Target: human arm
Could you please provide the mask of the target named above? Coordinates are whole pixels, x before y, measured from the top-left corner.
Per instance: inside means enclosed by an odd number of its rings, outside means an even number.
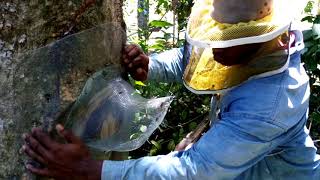
[[[139,46],[133,44],[131,45],[127,45],[124,50],[123,61],[123,65],[125,68],[135,80],[140,80],[142,81],[147,80],[167,82],[182,82],[183,66],[182,62],[183,54],[183,48],[176,48],[157,54],[153,54],[148,57],[142,50]]]
[[[146,157],[135,160],[131,160],[118,162],[110,161],[104,161],[102,173],[102,179],[192,179],[233,179],[257,163],[273,150],[279,143],[284,130],[266,119],[260,120],[262,117],[245,114],[230,114],[223,117],[196,143],[189,150],[169,154],[164,156]]]
[[[62,128],[57,128],[59,134],[67,140],[69,144],[61,144],[51,140],[49,136],[43,132],[38,128],[34,129],[31,134],[25,136],[26,143],[23,148],[26,153],[33,159],[44,164],[45,168],[40,169],[27,164],[27,168],[32,172],[41,175],[53,177],[74,177],[78,179],[99,179],[101,174],[101,179],[196,179],[233,179],[246,170],[258,162],[274,149],[280,141],[283,129],[262,118],[262,117],[245,114],[236,115],[231,113],[222,117],[200,140],[189,149],[185,151],[175,152],[164,156],[146,157],[135,160],[119,161],[105,161],[103,162],[90,159],[88,151],[84,144],[70,132],[67,131]],[[261,117],[264,121],[260,121]]]
[[[167,82],[182,82],[183,70],[184,72],[183,65],[183,48],[174,48],[170,50],[168,50],[158,54],[154,54],[150,55],[150,62],[149,67],[148,80],[154,81]]]

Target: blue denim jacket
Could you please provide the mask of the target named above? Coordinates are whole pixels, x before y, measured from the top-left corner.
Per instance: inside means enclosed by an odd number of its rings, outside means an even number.
[[[228,179],[234,179],[241,180],[245,179],[260,180],[274,179],[289,180],[320,180],[320,156],[316,154],[317,150],[305,126],[307,117],[309,96],[309,80],[300,61],[300,52],[298,51],[291,55],[289,68],[285,72],[268,77],[251,80],[230,91],[222,97],[219,120],[213,124],[209,131],[204,134],[202,138],[189,149],[185,151],[171,153],[167,155],[140,158],[136,160],[118,161],[103,161],[102,180],[112,179],[149,180],[156,179],[175,180],[196,179],[200,180],[215,179],[221,180]],[[181,81],[182,73],[182,49],[174,49],[158,55],[153,55],[151,59],[149,79],[168,81]],[[302,42],[302,36],[300,32],[296,32],[296,47],[301,46]]]

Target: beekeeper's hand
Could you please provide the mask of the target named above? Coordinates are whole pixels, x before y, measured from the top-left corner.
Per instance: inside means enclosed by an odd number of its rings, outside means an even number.
[[[123,53],[122,63],[128,73],[136,80],[141,81],[145,81],[147,78],[148,72],[149,58],[138,45],[132,44],[125,46]]]
[[[96,179],[100,179],[101,173],[102,161],[98,161],[90,159],[89,151],[83,142],[70,131],[64,129],[64,127],[60,125],[56,127],[58,134],[68,143],[60,143],[52,139],[47,133],[43,132],[41,128],[34,128],[30,134],[24,134],[25,143],[22,148],[25,153],[31,158],[35,161],[41,163],[44,167],[42,168],[36,167],[31,164],[30,163],[26,165],[27,169],[33,173],[39,175],[51,177],[59,179],[80,179],[78,180],[87,179],[93,180]]]

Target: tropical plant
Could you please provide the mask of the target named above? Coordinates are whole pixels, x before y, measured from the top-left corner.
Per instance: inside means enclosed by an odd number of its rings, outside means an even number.
[[[309,125],[309,129],[314,139],[316,139],[315,142],[319,145],[320,137],[320,131],[319,133],[320,125],[320,14],[316,15],[312,14],[313,10],[317,5],[315,1],[309,1],[305,9],[307,16],[302,19],[302,21],[306,21],[312,24],[311,28],[303,32],[304,35],[305,49],[302,56],[302,60],[310,78],[310,85],[311,93],[310,102]],[[319,13],[319,8],[318,11]]]

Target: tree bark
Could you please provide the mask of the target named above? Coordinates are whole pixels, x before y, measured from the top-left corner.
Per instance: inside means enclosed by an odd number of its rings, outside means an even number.
[[[24,165],[26,157],[19,152],[22,143],[21,134],[29,132],[32,127],[40,125],[49,117],[54,118],[60,113],[64,111],[76,98],[79,94],[87,78],[97,70],[102,68],[108,63],[103,59],[92,59],[89,61],[78,61],[74,59],[64,63],[60,64],[59,68],[66,69],[65,71],[54,71],[53,62],[48,62],[44,61],[38,62],[20,62],[27,59],[21,59],[18,55],[25,53],[29,51],[46,45],[64,36],[68,33],[70,34],[84,30],[106,22],[112,22],[124,27],[122,11],[123,0],[73,0],[65,1],[43,0],[1,0],[0,3],[0,179],[33,179],[34,177],[25,170]],[[117,41],[118,36],[113,36],[114,40]]]
[[[138,6],[137,11],[138,17],[138,27],[139,31],[138,33],[139,39],[144,39],[146,42],[148,38],[148,30],[149,12],[149,0],[138,0]]]

